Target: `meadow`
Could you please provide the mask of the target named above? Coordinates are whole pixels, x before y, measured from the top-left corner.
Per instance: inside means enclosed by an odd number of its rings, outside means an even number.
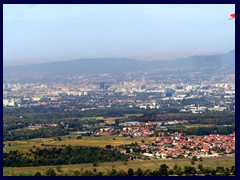
[[[62,140],[57,142],[55,138],[39,138],[27,140],[7,141],[5,141],[6,147],[4,147],[4,152],[7,152],[11,150],[15,150],[26,151],[37,147],[41,148],[45,147],[58,146],[66,145],[79,146],[85,146],[100,147],[104,147],[108,145],[116,146],[124,144],[130,144],[136,142],[139,144],[143,144],[141,140],[144,140],[144,144],[153,142],[153,140],[157,138],[155,137],[136,137],[132,138],[119,136],[115,135],[109,136],[94,137],[88,136],[83,136],[82,139],[76,139],[77,135],[69,135],[65,136],[61,136]],[[10,147],[9,145],[10,142]]]
[[[116,162],[100,163],[99,162],[97,166],[93,166],[93,164],[82,164],[64,165],[60,166],[62,171],[61,173],[57,171],[58,167],[56,166],[48,166],[26,167],[4,167],[3,170],[3,175],[6,176],[10,176],[14,175],[15,176],[24,175],[28,176],[33,175],[37,172],[41,172],[43,175],[46,170],[47,170],[51,168],[54,169],[58,176],[59,175],[66,175],[66,173],[69,175],[73,175],[73,171],[77,170],[80,171],[92,170],[92,172],[94,168],[99,172],[105,172],[105,173],[112,170],[113,168],[117,170],[117,171],[122,170],[126,171],[130,168],[132,168],[135,172],[139,167],[143,170],[149,169],[154,170],[158,170],[161,164],[166,164],[171,169],[173,169],[173,166],[176,165],[180,166],[183,170],[184,166],[194,166],[197,170],[200,163],[204,166],[202,167],[214,168],[214,169],[218,166],[223,166],[226,168],[230,168],[235,165],[235,158],[233,157],[219,157],[217,158],[203,158],[203,162],[198,160],[194,165],[191,164],[191,160],[189,159],[165,159],[143,160],[145,161],[141,160],[130,161],[126,163],[122,162]]]

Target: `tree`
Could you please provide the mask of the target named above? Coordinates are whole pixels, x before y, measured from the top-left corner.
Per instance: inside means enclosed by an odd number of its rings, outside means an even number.
[[[97,162],[94,162],[93,165],[95,167],[98,165]]]
[[[232,166],[231,168],[231,172],[234,176],[235,174],[235,166]]]
[[[61,137],[57,137],[56,140],[58,141],[62,141],[62,138]]]
[[[145,170],[143,175],[146,176],[151,176],[152,175],[152,171],[149,169],[146,170],[146,172]]]
[[[179,167],[176,163],[173,168],[175,170],[177,170]]]
[[[49,169],[44,173],[48,176],[56,176],[56,173],[53,169]]]
[[[169,170],[169,174],[172,175],[174,174],[174,172],[171,168],[171,170]]]
[[[143,176],[143,170],[142,172],[141,168],[138,168],[136,172],[136,175],[139,176]]]
[[[177,167],[179,168],[175,170],[176,175],[181,176],[183,173],[182,169],[180,168],[182,167]]]
[[[77,136],[76,139],[82,139],[82,136]]]
[[[71,145],[67,145],[66,147],[66,151],[70,154],[72,150],[72,146]]]
[[[152,172],[152,175],[155,176],[162,176],[162,174],[158,171],[156,170]]]
[[[166,176],[168,176],[169,175],[168,170],[169,167],[165,164],[162,164],[160,167],[159,171],[161,175]]]
[[[35,176],[41,176],[41,172],[37,172],[36,171]]]
[[[117,175],[120,176],[127,176],[128,175],[124,170],[120,170],[120,172],[119,170]]]
[[[134,172],[132,168],[129,168],[128,171],[128,176],[133,176],[134,174]]]
[[[131,153],[130,148],[127,147],[125,150],[126,150],[126,153]]]
[[[211,169],[207,167],[208,168],[203,168],[202,170],[206,177],[207,174],[207,176],[210,175],[211,175]]]
[[[230,174],[230,171],[226,169],[224,171],[224,175],[227,176],[231,175]]]
[[[197,161],[197,157],[195,156],[193,156],[192,159],[193,161]]]
[[[98,172],[97,175],[99,176],[103,176],[103,172]]]
[[[216,175],[216,170],[212,169],[211,171],[211,175],[214,176]]]
[[[75,157],[71,157],[70,160],[70,164],[76,164],[77,163],[77,159]]]
[[[199,170],[202,170],[203,169],[203,165],[201,164],[199,164],[198,167]]]
[[[184,169],[184,173],[187,175],[191,175],[189,174],[195,175],[196,173],[196,169],[193,167],[189,166],[185,166]]]
[[[224,171],[224,166],[217,166],[216,171],[216,172],[223,173]]]
[[[111,176],[116,176],[117,174],[117,170],[116,169],[112,169],[110,173]]]

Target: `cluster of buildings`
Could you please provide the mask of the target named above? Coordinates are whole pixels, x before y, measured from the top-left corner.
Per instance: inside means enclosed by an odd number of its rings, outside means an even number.
[[[201,137],[197,136],[192,137],[186,136],[180,133],[176,132],[172,134],[168,133],[168,136],[162,136],[155,139],[154,144],[150,145],[145,144],[140,146],[140,152],[142,152],[142,155],[151,158],[164,158],[162,159],[171,158],[176,158],[180,157],[187,158],[191,158],[195,155],[197,158],[204,157],[217,157],[222,156],[227,154],[234,156],[235,154],[235,132],[229,135],[223,135],[213,134]],[[129,150],[133,153],[133,148]],[[121,152],[126,153],[126,150]]]
[[[227,135],[212,134],[204,136],[187,136],[181,133],[177,132],[171,133],[166,131],[166,125],[181,124],[189,123],[187,120],[174,120],[176,121],[155,122],[151,122],[145,123],[136,121],[130,122],[125,122],[118,124],[124,128],[119,129],[110,127],[106,128],[102,128],[94,133],[93,136],[108,136],[116,134],[120,136],[129,137],[133,137],[131,138],[142,136],[142,137],[146,136],[151,137],[157,137],[153,142],[148,144],[138,145],[138,151],[143,157],[152,158],[164,158],[162,159],[171,158],[191,158],[195,155],[197,158],[204,157],[217,157],[226,155],[233,156],[235,155],[235,131],[231,134]],[[130,154],[137,151],[134,151],[135,146],[130,148]],[[123,153],[127,153],[123,147],[118,150]]]
[[[63,104],[67,104],[71,101],[76,100],[76,104],[82,103],[82,110],[95,109],[97,108],[117,106],[125,106],[128,108],[159,109],[164,106],[181,105],[183,101],[189,101],[202,98],[208,99],[209,102],[204,105],[194,104],[190,103],[183,106],[180,112],[201,113],[208,111],[219,111],[230,110],[235,111],[235,82],[233,78],[229,81],[225,83],[215,83],[203,82],[199,84],[179,83],[166,84],[162,83],[157,83],[152,80],[134,80],[117,83],[95,82],[82,77],[76,82],[82,82],[77,84],[71,83],[41,84],[43,83],[13,84],[3,84],[3,107],[25,107],[38,106],[42,105],[47,106],[59,107]],[[74,106],[68,106],[69,109],[74,108]],[[83,99],[86,101],[79,101]]]
[[[170,125],[183,124],[188,123],[188,120],[173,120],[175,121],[156,122],[146,122],[148,123],[136,121],[124,122],[118,124],[122,127],[124,127],[122,129],[111,127],[100,128],[98,131],[94,132],[93,136],[108,136],[112,135],[117,134],[120,136],[129,137],[154,136],[159,135],[158,130],[162,130],[166,129],[165,125]],[[105,125],[107,124],[103,124],[101,125]]]
[[[184,112],[197,113],[202,113],[208,111],[223,111],[230,110],[232,109],[228,106],[224,104],[218,105],[214,105],[210,107],[195,105],[197,104],[190,104],[192,105],[187,105],[183,107],[184,108],[180,110],[180,112]],[[235,111],[235,107],[234,105],[232,110]]]

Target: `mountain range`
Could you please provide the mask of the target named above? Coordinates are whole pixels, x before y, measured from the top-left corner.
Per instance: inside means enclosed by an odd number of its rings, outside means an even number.
[[[197,71],[203,69],[211,69],[215,70],[226,69],[234,71],[235,67],[235,50],[229,52],[224,54],[220,54],[204,56],[193,56],[185,58],[181,58],[172,60],[163,60],[145,61],[132,59],[122,58],[105,58],[85,59],[81,59],[66,61],[37,64],[33,64],[16,66],[8,66],[4,67],[3,72],[3,77],[5,78],[11,76],[27,76],[32,77],[38,75],[45,75],[49,76],[56,75],[67,75],[65,76],[74,75],[88,73],[88,74],[111,73],[124,73],[132,71],[149,71],[158,69],[171,68],[180,68],[193,71]]]

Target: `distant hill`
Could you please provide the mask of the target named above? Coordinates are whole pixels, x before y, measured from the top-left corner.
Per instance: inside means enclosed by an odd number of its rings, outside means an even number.
[[[143,61],[131,59],[121,58],[107,58],[87,59],[69,60],[71,61],[58,62],[35,64],[16,66],[10,66],[4,67],[3,72],[4,78],[11,76],[22,76],[26,77],[43,76],[66,75],[66,76],[80,74],[88,74],[111,73],[123,73],[131,71],[148,71],[157,69],[168,68],[183,68],[187,70],[191,70],[195,71],[203,69],[216,69],[214,70],[223,69],[235,70],[235,50],[228,52],[230,53],[205,56],[194,56],[172,60],[164,61],[160,60],[150,61]]]

